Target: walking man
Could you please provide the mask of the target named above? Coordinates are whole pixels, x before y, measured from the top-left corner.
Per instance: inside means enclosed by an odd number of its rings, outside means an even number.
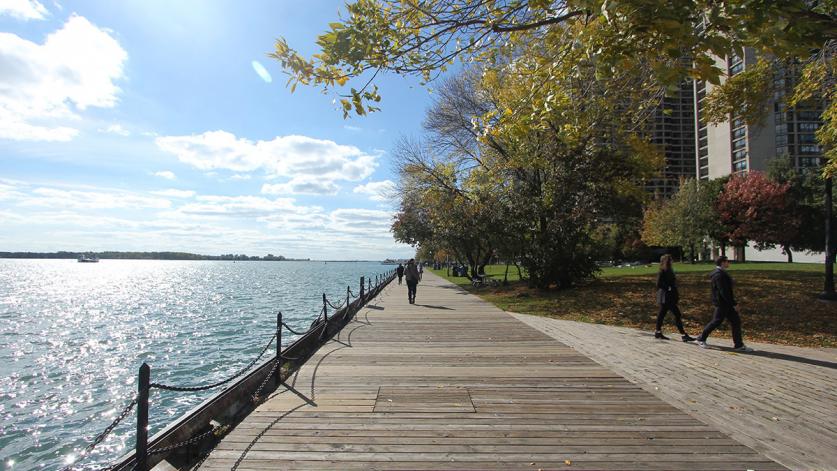
[[[744,345],[742,337],[740,316],[735,307],[737,303],[733,293],[733,280],[727,272],[730,262],[726,256],[720,256],[716,261],[716,267],[710,275],[712,302],[715,307],[713,318],[705,327],[703,331],[697,339],[697,344],[703,348],[707,348],[706,341],[711,332],[721,325],[725,319],[728,319],[731,326],[734,345],[734,350],[740,352],[752,352],[752,349]]]
[[[407,264],[405,269],[405,273],[406,281],[408,289],[408,300],[410,304],[414,304],[417,289],[417,285],[420,279],[418,270],[415,263],[415,259],[410,259]]]
[[[396,270],[398,279],[398,284],[400,285],[402,284],[402,280],[404,273],[404,267],[400,262]]]

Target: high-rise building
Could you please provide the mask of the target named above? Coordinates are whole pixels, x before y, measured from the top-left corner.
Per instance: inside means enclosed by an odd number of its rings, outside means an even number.
[[[801,106],[791,109],[787,106],[788,94],[792,91],[798,72],[794,66],[777,71],[774,81],[774,94],[769,103],[769,109],[762,122],[756,125],[747,124],[738,116],[733,115],[730,120],[719,124],[708,124],[702,115],[704,99],[713,90],[713,85],[703,81],[694,81],[697,179],[711,179],[751,171],[767,171],[769,161],[777,157],[790,158],[795,166],[802,170],[820,167],[822,151],[815,138],[815,132],[820,125],[821,104],[815,104],[808,107]],[[717,65],[730,77],[742,72],[756,63],[757,57],[753,49],[745,49],[743,58],[736,55],[715,61]]]
[[[665,164],[659,176],[647,182],[646,188],[657,198],[668,198],[677,192],[681,179],[695,176],[695,112],[692,82],[682,83],[677,93],[664,99],[662,104],[655,113],[651,135],[652,142],[661,147],[665,155]]]
[[[703,81],[694,81],[696,171],[695,176],[699,179],[706,180],[753,171],[767,171],[770,161],[776,158],[787,158],[801,171],[816,169],[822,165],[822,150],[816,140],[815,132],[821,125],[822,102],[789,108],[786,103],[799,75],[799,68],[791,66],[776,70],[774,77],[774,94],[769,101],[767,113],[762,122],[754,125],[748,124],[739,116],[733,114],[728,121],[718,124],[708,124],[703,115],[703,105],[707,95],[712,91],[713,85]],[[726,76],[731,77],[746,70],[757,62],[755,50],[745,49],[743,57],[733,56],[716,60],[716,66],[727,72]],[[782,260],[783,256],[779,250],[760,252],[751,247],[747,251],[747,259]],[[743,247],[735,250],[736,259],[745,259]],[[818,254],[806,257],[812,262],[822,258]]]

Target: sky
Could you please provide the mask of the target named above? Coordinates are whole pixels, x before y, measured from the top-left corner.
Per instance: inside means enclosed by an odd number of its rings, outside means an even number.
[[[279,35],[304,55],[315,53],[315,38],[337,19],[343,1],[195,1],[121,0],[117,2],[53,0],[0,0],[0,251],[181,251],[206,254],[239,253],[319,259],[377,259],[411,256],[415,250],[394,241],[389,230],[396,203],[390,194],[395,176],[390,153],[399,137],[419,134],[424,113],[432,100],[429,92],[408,79],[389,75],[379,80],[383,111],[345,120],[330,94],[302,86],[291,94],[279,64],[266,56]]]

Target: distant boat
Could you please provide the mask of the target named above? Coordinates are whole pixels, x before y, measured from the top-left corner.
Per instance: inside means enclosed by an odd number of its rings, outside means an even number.
[[[81,255],[83,256],[79,256],[78,261],[80,263],[97,263],[99,262],[99,258],[94,255]]]

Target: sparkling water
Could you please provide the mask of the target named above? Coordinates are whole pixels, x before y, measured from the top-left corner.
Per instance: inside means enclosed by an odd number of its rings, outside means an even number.
[[[137,371],[143,360],[151,366],[151,381],[179,385],[201,385],[226,378],[253,360],[274,334],[276,314],[282,310],[285,322],[297,330],[306,330],[320,312],[323,291],[335,305],[345,298],[347,285],[357,295],[360,276],[374,276],[392,268],[376,262],[265,262],[105,260],[97,264],[79,263],[75,260],[0,260],[0,460],[0,469],[56,469],[76,461],[77,469],[98,469],[134,447],[135,411],[91,454],[79,459],[79,452],[114,419],[136,394]],[[152,391],[150,406],[150,436],[218,390],[199,393]],[[286,333],[283,337],[286,346],[294,337]]]

